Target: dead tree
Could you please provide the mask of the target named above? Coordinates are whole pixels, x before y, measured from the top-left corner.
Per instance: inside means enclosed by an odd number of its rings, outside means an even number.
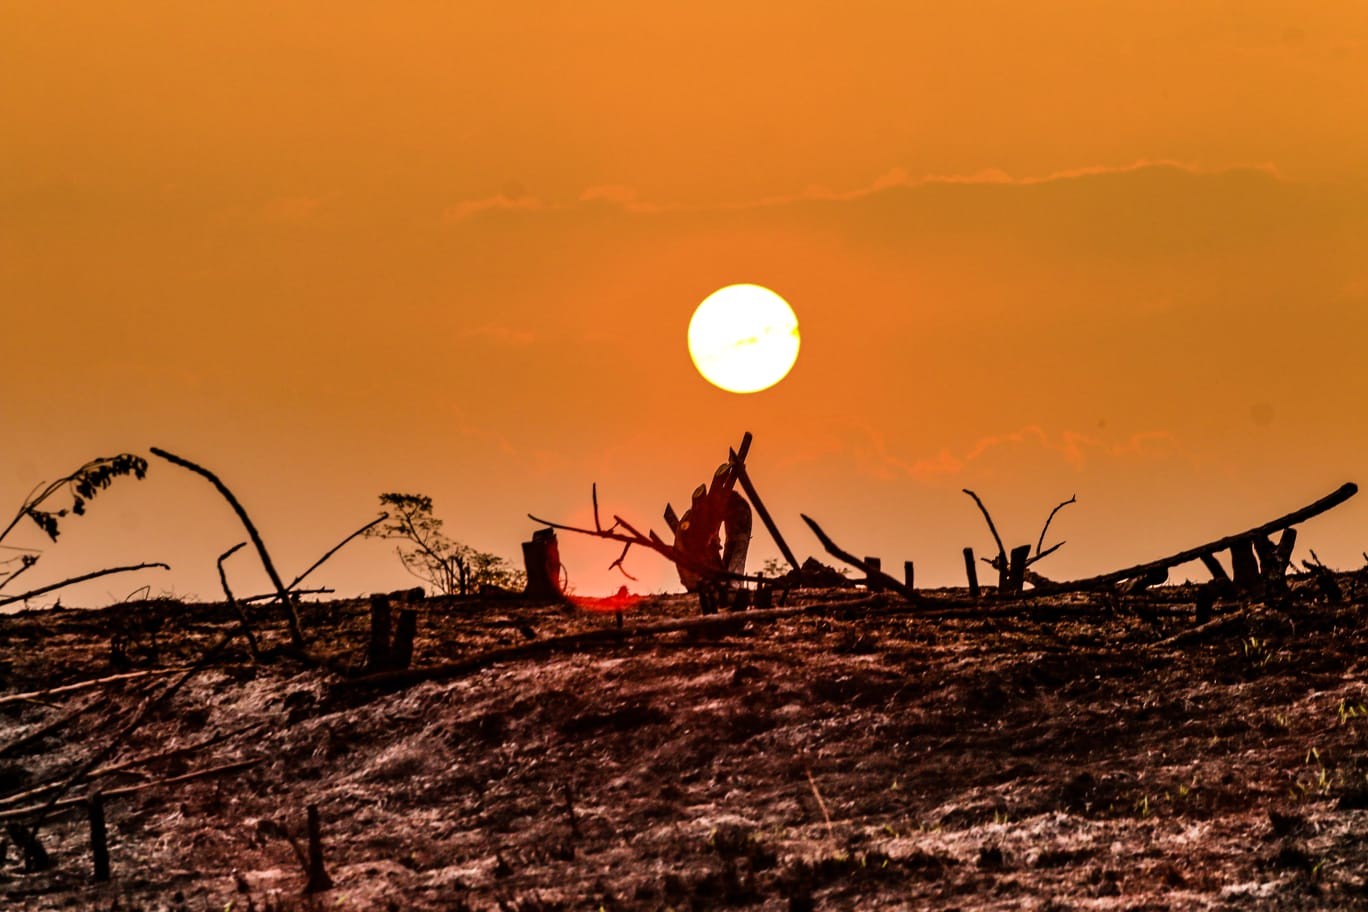
[[[639,546],[655,551],[673,563],[713,582],[744,582],[765,583],[765,577],[733,572],[701,563],[665,541],[651,529],[644,534],[620,516],[613,514],[613,524],[605,529],[600,518],[596,483],[591,487],[594,521],[593,529],[572,526],[543,519],[529,513],[530,519],[549,528],[591,536],[622,543],[624,547],[620,555],[608,566],[618,569],[630,578],[623,564],[632,546]],[[739,479],[752,437],[747,431],[740,447],[730,452],[729,464]],[[668,503],[665,510],[666,520],[672,531],[678,526],[678,518]],[[761,518],[779,541],[778,531],[766,510]]]
[[[1043,548],[1044,539],[1055,516],[1062,508],[1076,502],[1075,495],[1053,507],[1041,529],[1033,556],[1029,544],[1014,548],[1009,556],[990,514],[980,497],[971,489],[963,489],[964,493],[971,497],[982,514],[997,545],[998,553],[994,558],[981,558],[999,573],[998,592],[1005,594],[1019,594],[1023,589],[1024,583],[1030,581],[1034,586],[1041,582],[1049,582],[1028,570],[1031,566],[1060,549],[1066,543],[1062,541],[1048,548]]]

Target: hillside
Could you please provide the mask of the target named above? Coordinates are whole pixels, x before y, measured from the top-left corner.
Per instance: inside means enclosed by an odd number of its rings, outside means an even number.
[[[1167,587],[1142,597],[1079,595],[963,608],[962,593],[930,593],[924,606],[857,590],[795,590],[781,610],[720,616],[713,626],[628,636],[645,624],[694,617],[697,607],[682,595],[649,598],[626,615],[620,638],[613,615],[503,600],[418,602],[417,668],[505,650],[427,681],[365,685],[342,675],[361,666],[369,634],[365,601],[303,605],[315,665],[282,654],[256,665],[236,639],[100,764],[123,767],[97,779],[103,792],[152,785],[104,800],[113,879],[94,884],[85,805],[60,806],[38,835],[54,866],[29,873],[15,843],[0,856],[0,892],[8,908],[201,909],[1018,909],[1368,908],[1368,635],[1364,622],[1368,575],[1339,575],[1344,602],[1333,605],[1311,579],[1295,578],[1287,599],[1224,599],[1196,626],[1196,587]],[[138,672],[186,668],[237,621],[227,607],[160,601],[0,616],[0,804],[8,824],[51,793],[22,794],[69,772],[111,742],[147,696],[178,676]],[[330,889],[305,899],[304,825],[308,805],[317,805]],[[279,609],[253,614],[268,648],[285,644]],[[24,699],[16,695],[116,674],[132,675],[103,685]],[[549,642],[555,636],[602,630],[599,640]]]

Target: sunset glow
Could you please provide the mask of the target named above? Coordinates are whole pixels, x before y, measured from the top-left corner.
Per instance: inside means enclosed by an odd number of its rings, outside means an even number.
[[[513,4],[181,3],[59,3],[19,0],[0,12],[0,331],[7,340],[0,492],[11,511],[34,486],[96,455],[166,446],[230,478],[282,563],[301,568],[372,513],[382,490],[430,493],[452,537],[513,559],[531,531],[527,511],[574,518],[596,481],[607,508],[660,532],[663,504],[681,505],[745,429],[755,433],[752,473],[799,558],[819,552],[799,514],[815,515],[894,567],[911,558],[926,585],[963,582],[960,547],[984,544],[961,488],[981,490],[1012,540],[1034,538],[1045,509],[1076,492],[1060,533],[1070,542],[1039,571],[1062,579],[1153,556],[1368,475],[1368,422],[1358,420],[1368,376],[1368,4],[1296,2],[896,4],[549,4],[533,15]],[[22,540],[48,552],[25,577],[36,585],[100,565],[162,560],[176,568],[148,584],[182,594],[221,595],[214,559],[240,535],[209,491],[154,465],[144,485],[114,492],[58,542]],[[802,357],[786,378],[757,395],[727,395],[702,380],[684,345],[691,310],[715,289],[753,280],[781,292],[802,318]],[[391,549],[363,541],[320,582],[350,595],[406,584]],[[1368,497],[1323,520],[1314,547],[1329,565],[1361,564]],[[614,592],[623,582],[598,542],[563,542],[570,583],[587,596]],[[632,551],[633,590],[678,586],[665,560]],[[778,369],[750,358],[730,388],[763,389]],[[93,585],[68,600],[121,600],[138,582]],[[244,561],[242,590],[268,591],[271,583]],[[754,562],[779,555],[765,535],[756,536]]]

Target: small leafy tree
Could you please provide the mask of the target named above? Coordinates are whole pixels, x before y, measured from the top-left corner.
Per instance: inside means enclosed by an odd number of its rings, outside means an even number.
[[[365,536],[397,541],[396,551],[402,564],[409,573],[428,584],[437,594],[465,596],[477,593],[482,586],[496,586],[509,589],[521,589],[526,585],[525,573],[514,568],[503,558],[495,554],[478,551],[443,534],[443,520],[434,516],[432,498],[426,495],[390,492],[379,495],[381,506],[389,515],[385,522],[367,532]]]
[[[26,517],[33,522],[55,543],[60,533],[60,520],[70,515],[83,516],[88,501],[110,486],[116,478],[131,475],[140,480],[145,477],[148,465],[146,459],[133,454],[124,453],[113,456],[94,459],[69,474],[50,483],[40,483],[24,500],[15,515],[0,532],[0,544]],[[16,556],[0,561],[0,589],[37,563],[41,552],[36,549],[0,545],[5,549],[21,552]],[[64,499],[66,504],[55,508],[51,501]]]

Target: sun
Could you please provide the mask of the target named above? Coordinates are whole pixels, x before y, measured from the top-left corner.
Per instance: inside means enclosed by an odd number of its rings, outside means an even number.
[[[689,353],[699,373],[714,386],[735,393],[754,393],[774,386],[788,374],[796,361],[800,345],[798,322],[794,311],[784,299],[769,289],[753,284],[735,284],[717,290],[701,302],[692,316],[687,333]]]

